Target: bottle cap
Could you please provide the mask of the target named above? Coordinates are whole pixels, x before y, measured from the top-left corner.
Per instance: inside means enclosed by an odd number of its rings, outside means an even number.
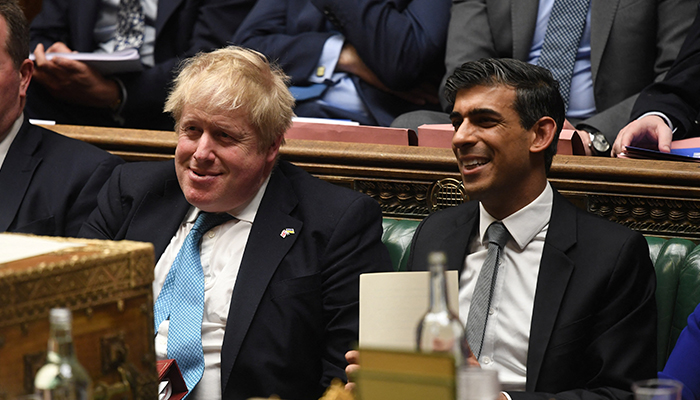
[[[49,319],[51,324],[70,325],[71,321],[71,311],[66,308],[54,308],[50,310],[50,314]]]
[[[442,265],[446,264],[446,256],[444,252],[431,252],[428,257],[428,261],[429,265],[441,264]]]

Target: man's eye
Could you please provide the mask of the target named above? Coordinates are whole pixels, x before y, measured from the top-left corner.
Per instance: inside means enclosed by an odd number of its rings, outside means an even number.
[[[195,126],[183,126],[181,129],[182,132],[187,135],[191,135],[195,134],[199,132],[198,128]]]
[[[455,120],[453,122],[452,120],[452,125],[455,131],[456,132],[459,128],[461,125],[463,121],[459,120],[460,121]]]
[[[237,141],[235,136],[232,135],[225,132],[218,132],[217,136],[218,136],[220,140],[226,143],[233,143]]]

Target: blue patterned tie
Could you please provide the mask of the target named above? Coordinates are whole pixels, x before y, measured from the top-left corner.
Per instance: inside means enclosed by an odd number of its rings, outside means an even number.
[[[115,47],[114,51],[119,51],[131,48],[139,49],[143,43],[145,24],[145,19],[143,9],[140,0],[120,0],[118,15],[118,22]]]
[[[467,332],[467,339],[472,351],[478,359],[481,353],[486,324],[488,317],[488,312],[491,306],[491,302],[497,276],[500,256],[502,250],[510,236],[509,232],[501,222],[494,222],[488,228],[486,232],[489,241],[487,255],[477,280],[471,301],[466,328]]]
[[[590,0],[555,0],[549,19],[543,43],[538,65],[550,70],[560,86],[560,91],[567,109],[569,104],[571,81],[578,49],[584,29]]]
[[[154,306],[154,325],[156,333],[163,320],[170,319],[168,335],[167,350],[168,357],[176,359],[190,393],[204,373],[204,362],[201,335],[204,301],[204,279],[199,250],[201,237],[210,229],[234,218],[230,215],[201,212],[179,251],[169,271],[163,286]]]

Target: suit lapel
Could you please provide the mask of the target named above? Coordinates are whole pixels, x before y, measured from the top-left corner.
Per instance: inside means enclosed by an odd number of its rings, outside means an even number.
[[[536,25],[539,2],[539,0],[511,0],[511,13],[513,44],[513,58],[521,60],[527,60],[528,58]]]
[[[150,242],[154,245],[155,258],[156,262],[164,251],[177,231],[191,205],[186,200],[177,181],[173,166],[173,178],[165,181],[162,192],[149,191],[139,206],[129,224],[125,236],[131,240]]]
[[[455,221],[455,228],[446,237],[441,244],[441,250],[445,252],[448,262],[448,269],[462,272],[469,245],[474,234],[478,233],[479,215],[478,201],[468,203],[465,207],[471,207],[473,210],[464,210]],[[422,260],[423,263],[428,260]]]
[[[0,208],[0,232],[6,231],[14,220],[37,167],[42,162],[42,157],[34,155],[42,141],[41,135],[38,131],[30,129],[29,122],[25,120],[9,149],[8,153],[0,170]]]
[[[261,300],[273,275],[284,257],[294,244],[302,229],[303,222],[289,215],[298,202],[290,182],[278,166],[273,172],[254,221],[244,253],[232,297],[222,351],[222,367],[221,371],[222,393],[224,393],[232,370],[244,339],[251,324]],[[292,228],[296,234],[282,236],[281,232],[287,228]]]
[[[552,333],[568,283],[574,268],[574,262],[567,256],[567,252],[576,242],[577,223],[575,207],[568,202],[555,190],[551,217],[540,266],[535,296],[528,349],[526,391],[535,391],[546,348],[551,338]]]
[[[608,40],[615,16],[619,4],[619,0],[591,0],[591,64],[592,78],[595,86],[596,79],[600,65],[601,60]]]

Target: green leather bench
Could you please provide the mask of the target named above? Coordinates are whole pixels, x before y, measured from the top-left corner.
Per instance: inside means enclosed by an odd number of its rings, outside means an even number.
[[[657,286],[656,295],[658,310],[658,369],[662,369],[681,331],[687,325],[687,318],[700,301],[700,247],[688,240],[676,238],[666,239],[655,237],[646,237],[650,251],[650,255],[656,271],[657,279]],[[410,245],[414,232],[420,221],[384,218],[382,240],[388,248],[395,271],[405,271],[410,250]]]

